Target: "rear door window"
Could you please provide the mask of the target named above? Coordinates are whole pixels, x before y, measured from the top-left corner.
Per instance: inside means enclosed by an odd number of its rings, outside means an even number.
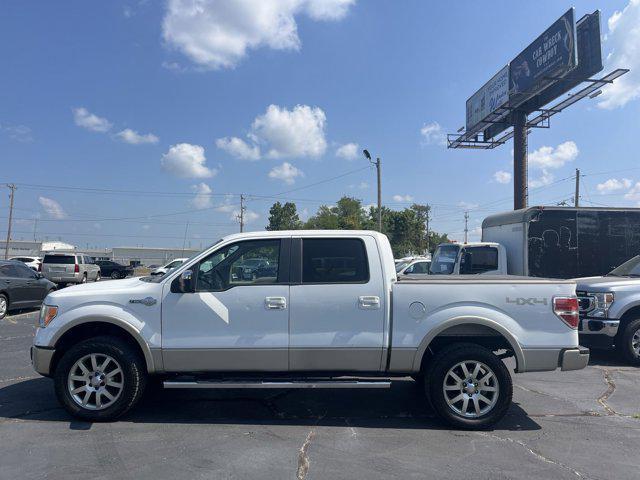
[[[365,245],[361,239],[340,238],[328,239],[303,239],[302,246],[302,284],[335,283],[367,283],[369,279],[369,271]]]
[[[0,265],[0,278],[13,278],[17,277],[17,273],[15,270],[14,266],[9,264],[4,264],[6,265]]]
[[[469,247],[465,249],[465,254],[470,253],[471,258],[470,274],[478,274],[496,270],[498,269],[498,252],[496,248],[492,247]]]
[[[71,255],[45,255],[42,263],[57,264],[75,264],[75,257]]]

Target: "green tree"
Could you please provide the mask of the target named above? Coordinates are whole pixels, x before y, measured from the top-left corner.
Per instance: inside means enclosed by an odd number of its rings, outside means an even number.
[[[296,205],[290,202],[287,202],[283,205],[279,202],[274,203],[269,212],[269,223],[266,228],[266,230],[276,231],[277,230],[294,230],[302,228],[303,225],[298,215]]]

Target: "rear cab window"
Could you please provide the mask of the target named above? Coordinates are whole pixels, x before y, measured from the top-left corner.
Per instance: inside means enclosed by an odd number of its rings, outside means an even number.
[[[76,263],[75,256],[71,255],[45,255],[42,263],[55,264],[69,264],[71,265]]]
[[[365,244],[361,238],[302,238],[302,284],[345,283],[367,283],[369,279],[369,266]]]
[[[470,255],[471,265],[466,267],[465,269],[468,273],[477,274],[498,270],[498,250],[494,247],[482,246],[484,247],[468,247],[464,249],[463,258]]]

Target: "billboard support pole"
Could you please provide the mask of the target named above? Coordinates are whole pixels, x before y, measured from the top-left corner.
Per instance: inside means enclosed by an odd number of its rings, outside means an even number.
[[[514,145],[514,210],[525,208],[528,206],[528,150],[527,115],[525,111],[519,110],[513,111],[514,129],[513,133]]]

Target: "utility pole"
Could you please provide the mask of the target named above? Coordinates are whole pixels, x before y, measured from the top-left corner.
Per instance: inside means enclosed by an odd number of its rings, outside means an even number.
[[[8,224],[7,235],[5,249],[4,259],[7,260],[8,258],[9,246],[11,238],[12,220],[13,211],[14,203],[14,195],[16,187],[14,184],[8,184],[7,186],[10,190],[10,202]]]
[[[579,197],[580,177],[580,170],[576,168],[575,185],[575,190],[574,205],[576,208],[579,207]]]
[[[38,217],[34,218],[34,232],[33,237],[35,243],[36,241],[37,235],[37,231]]]
[[[378,156],[375,163],[377,172],[377,187],[378,209],[378,231],[382,233],[382,214],[381,207],[382,209],[381,188],[381,161]]]
[[[240,196],[240,210],[239,215],[237,215],[238,220],[239,218],[240,226],[240,232],[242,233],[244,230],[244,213],[245,209],[244,202],[244,196],[242,193]]]
[[[464,234],[464,243],[467,244],[468,242],[468,224],[469,212],[467,211],[465,211],[464,218],[465,223]]]
[[[430,209],[431,209],[430,205],[427,205],[426,220],[426,253],[430,253],[429,246],[429,229],[430,213]]]
[[[522,209],[528,207],[528,148],[527,115],[525,111],[517,110],[513,112],[514,121],[513,124],[514,128],[513,132],[514,152],[514,210]]]
[[[363,153],[366,159],[373,165],[375,165],[377,173],[377,197],[378,209],[377,213],[378,227],[378,231],[382,233],[382,212],[381,210],[382,206],[381,183],[381,160],[378,156],[375,162],[373,161],[369,151],[365,149]]]

